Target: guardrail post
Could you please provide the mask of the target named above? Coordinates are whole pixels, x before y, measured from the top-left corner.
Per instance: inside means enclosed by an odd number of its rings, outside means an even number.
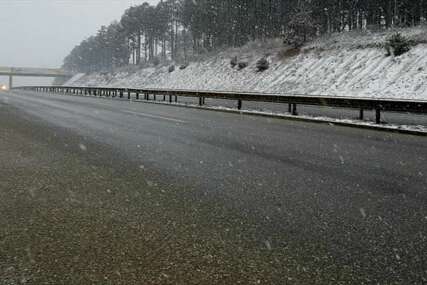
[[[360,109],[359,114],[359,120],[364,120],[364,109]]]
[[[176,94],[175,99],[175,103],[179,102],[178,101],[178,96]]]
[[[163,101],[166,101],[166,95],[163,95]]]
[[[169,95],[169,103],[172,103],[172,95]]]
[[[237,106],[238,110],[241,110],[242,108],[242,100],[238,100],[238,102]]]
[[[157,97],[156,94],[153,94],[153,100],[156,101],[157,101]]]
[[[292,105],[292,115],[294,115],[294,116],[298,115],[297,109],[297,105],[298,104],[294,103]]]
[[[118,91],[120,92],[119,95],[120,93],[120,98],[123,98],[123,90]]]
[[[199,106],[202,106],[203,104],[203,97],[199,97]]]
[[[139,92],[136,92],[136,100],[139,100]]]
[[[132,92],[128,91],[128,100],[131,100],[131,93]]]
[[[380,106],[377,106],[375,110],[376,116],[376,124],[381,124],[381,110]]]

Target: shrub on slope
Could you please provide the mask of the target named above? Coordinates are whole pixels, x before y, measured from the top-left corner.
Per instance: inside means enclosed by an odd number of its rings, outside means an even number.
[[[399,33],[395,33],[386,40],[385,48],[387,52],[387,56],[393,55],[395,56],[399,56],[410,51],[411,45],[412,45],[410,40],[409,40],[401,34]]]

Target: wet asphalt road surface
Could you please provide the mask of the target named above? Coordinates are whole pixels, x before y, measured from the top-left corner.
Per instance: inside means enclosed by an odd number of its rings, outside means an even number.
[[[424,284],[427,280],[427,139],[423,137],[191,109],[168,106],[70,96],[57,96],[17,91],[0,95],[0,284]]]

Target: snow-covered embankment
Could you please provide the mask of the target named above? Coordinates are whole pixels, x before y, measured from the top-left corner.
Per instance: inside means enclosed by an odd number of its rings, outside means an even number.
[[[256,49],[251,50],[246,47],[245,51],[234,49],[222,52],[191,63],[184,71],[177,68],[172,72],[168,71],[168,65],[153,67],[143,68],[135,72],[124,71],[113,74],[106,74],[96,73],[84,76],[69,83],[74,85],[91,86],[165,88],[201,90],[246,91],[347,96],[393,98],[420,99],[427,100],[427,44],[419,44],[411,49],[411,51],[399,57],[386,56],[383,48],[355,45],[358,39],[354,39],[350,45],[332,46],[328,47],[328,41],[306,47],[297,54],[288,56],[279,56],[279,48],[271,48],[270,50]],[[264,72],[257,72],[255,66],[258,59],[262,57],[269,53],[270,68]],[[230,67],[230,58],[235,55],[248,62],[248,67],[241,70]]]

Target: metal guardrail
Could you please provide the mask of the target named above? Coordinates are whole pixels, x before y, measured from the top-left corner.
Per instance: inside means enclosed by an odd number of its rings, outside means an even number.
[[[95,96],[118,97],[123,98],[127,96],[128,101],[134,98],[139,100],[142,96],[144,100],[158,100],[158,96],[164,96],[160,100],[172,102],[177,102],[178,97],[189,97],[198,98],[200,106],[205,105],[205,98],[216,99],[235,100],[237,103],[237,109],[241,110],[243,101],[289,104],[289,113],[297,116],[297,105],[305,105],[335,107],[354,109],[359,109],[359,120],[364,120],[364,111],[369,110],[374,110],[377,124],[381,124],[381,112],[385,111],[406,113],[427,114],[427,101],[419,100],[405,100],[379,99],[348,97],[315,96],[307,95],[288,95],[261,93],[250,93],[206,91],[177,90],[163,89],[144,89],[122,88],[85,87],[65,86],[26,86],[14,88],[15,89],[28,90],[40,92],[70,94],[90,95]]]

